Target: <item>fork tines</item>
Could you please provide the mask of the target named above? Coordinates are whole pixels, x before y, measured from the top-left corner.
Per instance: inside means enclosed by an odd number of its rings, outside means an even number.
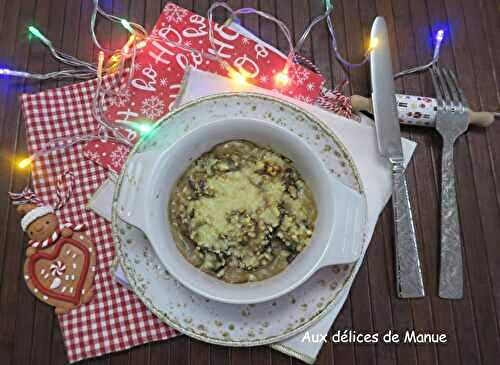
[[[442,110],[450,112],[454,111],[461,112],[467,112],[468,104],[462,89],[460,88],[455,74],[450,70],[446,68],[434,65],[430,70],[433,84],[435,89],[438,108],[442,108]]]

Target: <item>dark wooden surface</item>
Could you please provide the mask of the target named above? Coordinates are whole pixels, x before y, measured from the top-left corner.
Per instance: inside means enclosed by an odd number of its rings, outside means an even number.
[[[455,144],[458,200],[464,245],[465,273],[465,298],[459,301],[441,300],[437,295],[439,240],[439,178],[441,141],[436,132],[428,129],[404,128],[404,135],[420,143],[407,174],[419,238],[421,244],[427,297],[420,300],[396,300],[393,267],[392,209],[385,209],[376,228],[370,248],[347,301],[332,329],[352,329],[358,332],[415,329],[422,332],[447,333],[447,345],[324,345],[316,364],[500,364],[500,122],[486,130],[473,128]],[[499,110],[500,44],[500,4],[498,0],[336,0],[334,20],[341,52],[352,60],[360,60],[366,46],[371,23],[376,15],[384,15],[389,22],[395,69],[401,69],[426,62],[432,54],[431,33],[444,24],[449,29],[442,51],[441,63],[455,69],[473,109]],[[29,83],[0,79],[0,364],[64,364],[66,359],[60,332],[51,308],[37,301],[28,293],[21,275],[24,241],[18,219],[4,192],[20,190],[27,183],[27,176],[14,170],[13,156],[26,151],[24,128],[17,100],[18,93],[56,87],[57,82]],[[91,7],[91,0],[0,0],[0,67],[7,65],[36,72],[45,72],[59,67],[38,43],[27,41],[26,26],[35,23],[57,44],[67,51],[85,59],[96,59],[88,29]],[[166,342],[151,344],[86,362],[104,364],[235,364],[288,364],[301,362],[266,348],[234,349],[208,345],[182,336]],[[233,7],[250,6],[274,13],[287,22],[297,38],[312,17],[322,11],[322,0],[242,0],[229,2]],[[329,45],[325,25],[319,25],[305,45],[302,54],[313,59],[334,85],[344,78]],[[163,5],[159,0],[102,0],[103,7],[142,24],[151,29]],[[273,24],[250,16],[244,19],[244,26],[285,50],[286,41]],[[406,78],[397,82],[399,90],[411,94],[432,96],[433,92],[429,76],[425,74]],[[352,72],[348,92],[367,95],[369,91],[368,67]],[[99,29],[104,45],[120,45],[125,39],[121,30],[101,21]],[[206,13],[210,1],[179,1],[181,5],[202,14]]]

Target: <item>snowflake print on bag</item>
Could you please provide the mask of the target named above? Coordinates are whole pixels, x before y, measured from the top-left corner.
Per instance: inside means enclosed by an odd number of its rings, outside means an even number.
[[[293,67],[292,69],[291,76],[292,80],[295,84],[302,85],[309,79],[309,73],[305,68],[299,67]]]
[[[122,145],[120,145],[115,149],[111,152],[110,157],[111,161],[111,165],[117,172],[122,167],[126,160],[129,152],[128,148]]]
[[[188,15],[188,11],[187,10],[177,6],[177,5],[170,3],[165,6],[164,10],[165,18],[168,22],[173,22],[178,23],[182,22],[187,15]]]
[[[142,101],[141,109],[141,113],[147,118],[155,121],[164,114],[165,110],[165,105],[164,101],[157,96],[152,96]]]
[[[268,82],[269,80],[268,76],[266,75],[264,75],[260,77],[260,82],[263,83],[263,84]]]
[[[168,85],[168,80],[165,76],[165,78],[161,78],[160,81],[160,85],[163,87],[167,87]]]
[[[122,107],[126,105],[130,102],[132,95],[129,87],[124,87],[126,88],[121,88],[115,92],[115,94],[110,98],[109,99],[109,103],[111,106]]]
[[[85,150],[84,155],[89,159],[94,161],[98,161],[99,160],[101,156],[98,152],[90,150]]]
[[[317,86],[313,83],[311,82],[306,85],[307,90],[311,91]]]

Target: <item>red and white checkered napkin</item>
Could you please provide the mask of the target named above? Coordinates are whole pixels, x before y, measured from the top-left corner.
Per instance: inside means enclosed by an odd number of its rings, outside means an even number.
[[[88,228],[87,234],[91,237],[97,247],[98,263],[95,279],[95,296],[91,302],[58,317],[68,356],[70,363],[76,361],[126,349],[138,345],[154,341],[167,339],[179,334],[152,315],[135,295],[115,282],[109,270],[115,255],[111,227],[105,220],[86,208],[88,200],[107,177],[106,169],[83,157],[83,145],[80,144],[64,150],[53,152],[36,160],[33,172],[33,182],[35,191],[39,197],[48,203],[53,203],[56,198],[56,179],[66,170],[70,170],[75,176],[75,188],[68,202],[59,213],[61,220],[77,223],[85,223]],[[46,143],[54,138],[96,133],[98,126],[91,113],[92,95],[96,86],[95,80],[76,84],[35,94],[24,94],[21,98],[22,108],[25,118],[29,153],[33,153],[41,149]]]

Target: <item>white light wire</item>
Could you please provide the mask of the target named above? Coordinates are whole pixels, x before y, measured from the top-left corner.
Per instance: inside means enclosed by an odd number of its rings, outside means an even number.
[[[286,71],[293,61],[294,53],[294,49],[292,37],[290,31],[284,22],[269,14],[253,8],[241,8],[234,11],[226,2],[214,2],[210,7],[207,12],[209,35],[209,39],[212,49],[216,50],[213,21],[213,13],[215,9],[222,7],[229,12],[229,17],[226,23],[227,25],[241,14],[254,14],[260,16],[277,24],[287,40],[289,48],[289,51],[285,68]],[[223,65],[231,67],[226,61],[219,57],[220,61]],[[222,25],[223,28],[226,25]]]
[[[360,62],[356,63],[349,62],[348,60],[343,57],[338,48],[338,46],[335,32],[331,17],[334,8],[328,0],[325,5],[326,9],[324,13],[319,15],[314,18],[302,34],[297,43],[295,47],[295,52],[298,53],[302,47],[305,41],[310,34],[315,25],[326,19],[327,25],[328,30],[330,35],[332,48],[335,54],[336,58],[346,71],[346,69],[359,67],[365,64],[369,59],[369,51],[367,51]]]
[[[439,61],[440,50],[442,41],[442,38],[436,40],[436,42],[433,53],[433,57],[432,57],[431,61],[426,64],[419,66],[407,69],[399,72],[394,75],[394,79],[404,76],[425,71],[429,69]]]
[[[308,36],[316,25],[326,19],[332,47],[336,58],[345,70],[364,65],[369,59],[369,49],[365,54],[363,59],[358,63],[352,63],[346,60],[339,51],[332,19],[333,7],[330,1],[325,0],[326,9],[324,13],[314,18],[302,34],[294,47],[292,33],[284,22],[269,14],[253,8],[241,8],[234,11],[226,2],[216,2],[211,5],[207,13],[210,45],[216,54],[198,50],[186,45],[153,35],[148,36],[148,40],[159,40],[167,44],[220,63],[229,71],[234,70],[227,61],[220,57],[215,42],[213,19],[213,12],[218,8],[223,8],[229,12],[229,17],[223,27],[229,24],[240,15],[253,14],[260,16],[277,24],[287,40],[289,49],[285,71],[294,60],[294,55],[298,54]],[[129,87],[132,79],[137,53],[137,41],[129,48],[132,53],[131,57],[122,54],[117,72],[110,81],[111,83],[108,88],[104,88],[102,78],[98,78],[98,83],[94,95],[92,106],[92,114],[101,127],[99,135],[87,135],[68,138],[63,137],[52,140],[41,150],[37,152],[34,156],[69,147],[79,143],[98,139],[115,141],[132,147],[132,142],[122,135],[121,129],[109,122],[105,116],[105,97],[116,96],[120,88]],[[50,40],[43,36],[38,38],[49,49],[52,56],[57,60],[76,69],[68,69],[42,74],[36,74],[20,71],[0,69],[0,75],[6,75],[40,80],[73,78],[80,79],[93,79],[97,73],[97,64],[80,60],[55,48]],[[95,34],[96,19],[98,14],[115,23],[122,23],[124,19],[105,12],[99,5],[99,0],[93,0],[94,7],[91,16],[90,28],[93,42],[101,51],[112,53],[116,51],[102,47]],[[426,64],[402,71],[393,76],[396,78],[423,71],[428,69],[438,62],[442,38],[438,39],[435,46],[432,60]],[[145,29],[134,23],[130,23],[133,30],[146,35]],[[124,71],[128,73],[127,79],[124,85],[120,85]],[[121,124],[127,128],[135,130],[133,126],[125,123]],[[130,62],[128,71],[124,68],[128,58]],[[495,117],[499,117],[500,113],[494,112]]]

